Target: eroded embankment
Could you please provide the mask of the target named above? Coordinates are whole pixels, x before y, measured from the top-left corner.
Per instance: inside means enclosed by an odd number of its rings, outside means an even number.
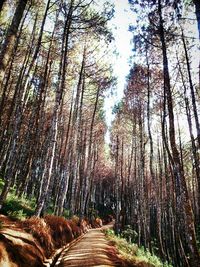
[[[68,244],[88,231],[89,227],[89,223],[85,220],[77,221],[79,220],[67,220],[61,217],[48,215],[43,218],[33,217],[23,221],[13,221],[6,216],[0,215],[1,226],[0,231],[0,267],[25,267],[29,266],[34,267],[48,266],[49,259],[51,259],[58,249]]]

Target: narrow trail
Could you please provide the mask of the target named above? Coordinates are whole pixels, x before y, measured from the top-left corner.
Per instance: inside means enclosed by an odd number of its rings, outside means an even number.
[[[80,241],[73,246],[67,251],[63,251],[55,266],[58,267],[65,267],[69,266],[76,267],[88,267],[97,266],[101,267],[106,266],[127,266],[122,260],[117,257],[115,246],[114,248],[107,239],[101,229],[92,229],[88,231]]]

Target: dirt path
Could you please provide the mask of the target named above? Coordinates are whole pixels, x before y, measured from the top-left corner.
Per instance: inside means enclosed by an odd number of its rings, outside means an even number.
[[[116,256],[116,249],[107,241],[103,232],[99,229],[91,229],[78,243],[71,247],[69,251],[64,251],[61,256],[56,265],[58,267],[65,267],[69,266],[74,267],[86,267],[97,266],[101,267],[106,266],[127,266]]]

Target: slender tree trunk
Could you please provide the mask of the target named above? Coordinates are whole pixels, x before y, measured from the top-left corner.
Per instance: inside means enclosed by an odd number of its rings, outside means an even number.
[[[200,217],[200,172],[199,159],[198,150],[196,146],[195,139],[193,132],[192,117],[190,107],[189,100],[187,96],[187,88],[184,80],[184,76],[179,62],[178,60],[180,75],[181,73],[181,77],[184,89],[184,96],[185,106],[187,118],[189,129],[190,136],[192,145],[192,152],[194,160],[195,169],[196,177],[198,184],[197,196],[198,202],[198,210],[197,219],[199,215]],[[200,219],[199,220],[196,221],[199,221]]]
[[[119,169],[118,171],[119,165],[119,138],[117,134],[116,141],[116,146],[115,167],[115,195],[116,199],[115,216],[116,216],[115,221],[115,230],[117,234],[119,234],[120,228],[120,197],[119,191],[120,193],[120,184]]]
[[[87,190],[91,187],[92,181],[92,153],[93,135],[93,131],[95,119],[98,103],[100,92],[101,87],[99,84],[98,87],[96,95],[95,103],[90,126],[89,139],[88,156],[87,161],[86,174],[85,179],[88,179],[88,182],[89,188],[88,186]],[[84,204],[84,209],[86,208],[85,206],[86,202],[84,201],[83,200]],[[87,182],[87,181],[85,181],[85,185]],[[86,188],[85,189],[86,191]]]
[[[189,84],[190,88],[191,96],[192,100],[192,104],[193,110],[195,121],[197,133],[197,137],[199,149],[200,147],[200,126],[198,112],[196,103],[195,90],[193,85],[191,72],[190,67],[189,57],[185,40],[183,32],[183,29],[182,32],[182,39],[185,55],[187,68]]]
[[[179,154],[176,143],[175,134],[174,118],[173,107],[173,101],[171,92],[170,79],[168,65],[167,51],[166,46],[164,30],[163,23],[162,11],[161,0],[158,0],[158,8],[160,23],[160,38],[162,46],[163,60],[164,87],[164,91],[166,92],[169,117],[169,131],[170,143],[172,151],[173,163],[173,168],[174,174],[176,181],[176,186],[182,187],[181,191],[180,193],[180,188],[176,188],[178,193],[178,197],[180,198],[180,201],[183,201],[181,205],[183,205],[186,217],[187,231],[186,236],[187,234],[187,239],[188,245],[190,252],[191,261],[191,266],[198,266],[199,262],[200,262],[200,258],[197,246],[193,215],[191,204],[189,197],[183,169],[180,159]]]
[[[24,13],[26,6],[28,0],[19,0],[18,4],[15,11],[12,22],[8,30],[2,49],[0,55],[0,88],[1,88],[4,77],[5,72],[8,64],[10,60],[15,43],[16,37],[20,23]]]
[[[1,13],[1,12],[3,8],[3,6],[6,1],[7,0],[1,0],[0,3],[0,15]]]
[[[55,103],[52,121],[52,132],[50,144],[50,160],[47,172],[45,179],[45,184],[41,185],[44,187],[36,208],[35,212],[36,216],[40,216],[40,215],[45,204],[47,199],[47,196],[51,179],[54,161],[56,152],[56,148],[58,133],[58,127],[60,110],[62,110],[62,106],[63,102],[62,101],[65,84],[66,69],[67,65],[68,47],[69,40],[70,30],[72,19],[73,5],[73,1],[71,1],[71,2],[66,19],[64,29],[62,43],[62,50],[59,69],[58,80],[59,81],[56,93],[55,99]]]
[[[31,5],[30,4],[28,8],[21,24],[20,29],[17,35],[16,41],[14,46],[11,58],[11,61],[8,73],[5,84],[6,85],[2,86],[2,93],[0,103],[0,126],[1,124],[1,118],[3,114],[3,110],[5,101],[6,100],[6,96],[7,90],[8,92],[8,86],[12,71],[14,61],[17,51],[21,36],[24,25],[25,20],[26,20],[28,14],[31,7]],[[9,94],[9,93],[7,94],[8,96]],[[34,30],[34,27],[33,28]]]
[[[197,20],[199,35],[199,40],[200,38],[200,1],[198,0],[193,0],[193,2],[195,6],[195,11]]]
[[[72,97],[70,111],[67,128],[66,135],[64,143],[62,147],[63,151],[60,151],[60,156],[61,164],[60,162],[61,173],[64,172],[65,174],[65,176],[61,180],[58,187],[58,192],[57,192],[55,204],[54,211],[55,214],[61,216],[63,212],[64,200],[65,202],[66,195],[69,185],[69,178],[70,174],[69,165],[70,160],[69,153],[66,152],[70,151],[68,149],[69,131],[70,133],[72,115],[73,105],[73,95]],[[68,165],[67,163],[68,160]]]

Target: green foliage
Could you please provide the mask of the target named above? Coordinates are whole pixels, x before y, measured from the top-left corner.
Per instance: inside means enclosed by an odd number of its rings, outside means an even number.
[[[124,228],[126,229],[121,232],[121,236],[125,238],[127,241],[132,242],[137,242],[138,233],[134,230],[132,229],[130,225],[128,225]]]
[[[9,194],[8,198],[6,200],[3,204],[3,206],[1,212],[4,214],[9,216],[13,218],[20,219],[24,219],[24,218],[32,216],[34,213],[35,200],[29,200],[22,198],[18,198],[14,195],[13,194]]]
[[[3,178],[2,180],[0,177],[0,190],[2,191],[4,184]]]
[[[191,5],[192,3],[193,5],[193,1],[191,0],[184,0],[184,4],[187,6]]]
[[[0,221],[0,231],[3,227],[3,223],[4,222]]]
[[[139,259],[150,263],[157,267],[158,265],[158,267],[167,266],[169,267],[172,266],[166,263],[162,263],[160,259],[154,254],[151,254],[149,250],[148,249],[144,249],[144,247],[140,247],[136,252],[136,255]]]
[[[97,210],[92,207],[88,209],[88,216],[91,220],[92,219],[97,217],[99,213],[98,208]]]
[[[112,112],[112,114],[117,114],[122,110],[123,106],[123,102],[121,101],[119,102],[118,103],[114,105]]]
[[[68,209],[64,209],[63,213],[63,217],[67,218],[68,220],[70,217],[70,210]]]
[[[115,235],[115,233],[113,229],[108,229],[105,231],[105,235],[108,237],[114,237]]]
[[[54,213],[54,207],[53,202],[51,199],[46,205],[44,212],[44,214],[48,214],[53,215]]]
[[[105,231],[107,238],[113,242],[117,248],[120,254],[127,260],[135,264],[142,262],[148,263],[152,266],[157,267],[171,267],[173,266],[167,263],[168,262],[163,263],[155,254],[151,254],[149,250],[148,249],[144,249],[144,247],[138,247],[137,244],[131,243],[126,240],[126,239],[121,236],[123,235],[116,236],[113,230],[109,229]],[[137,238],[137,233],[129,227],[121,233],[127,237],[129,232],[133,236],[133,238]]]
[[[158,245],[159,247],[158,242],[156,239],[157,238],[152,238],[151,243],[151,245],[153,253],[157,254],[159,250]]]
[[[105,121],[105,110],[104,110],[101,108],[98,113],[98,116],[100,120]]]
[[[23,210],[17,210],[15,211],[8,211],[7,213],[10,218],[15,219],[22,220],[26,219],[27,215]]]
[[[35,199],[28,199],[21,197],[23,198],[18,198],[15,193],[17,193],[16,192],[15,188],[11,188],[7,198],[4,202],[1,211],[1,213],[15,219],[24,219],[33,215],[34,214],[35,204]],[[0,190],[2,190],[4,185],[4,183],[3,179],[0,179]]]

